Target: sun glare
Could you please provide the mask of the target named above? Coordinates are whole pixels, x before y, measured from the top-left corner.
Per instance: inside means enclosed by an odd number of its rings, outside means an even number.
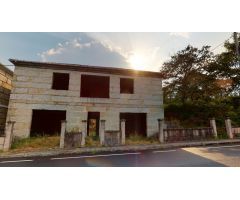
[[[146,61],[143,56],[136,54],[134,54],[130,56],[129,60],[128,60],[132,68],[138,70],[144,70],[145,68]]]

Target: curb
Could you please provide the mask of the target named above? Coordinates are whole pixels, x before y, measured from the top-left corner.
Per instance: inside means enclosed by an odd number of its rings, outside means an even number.
[[[108,152],[123,151],[139,151],[146,150],[167,149],[175,148],[192,147],[209,146],[213,145],[232,144],[240,144],[240,139],[233,139],[229,140],[224,140],[202,141],[188,142],[168,143],[164,144],[142,145],[131,145],[127,146],[105,147],[88,147],[73,149],[57,149],[45,151],[38,151],[34,152],[10,154],[6,153],[0,154],[0,158],[6,158],[27,157],[39,157],[54,156],[70,154],[92,153]]]

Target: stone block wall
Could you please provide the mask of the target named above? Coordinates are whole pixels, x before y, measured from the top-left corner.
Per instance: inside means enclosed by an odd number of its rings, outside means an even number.
[[[4,137],[0,137],[0,150],[2,150],[4,145]]]
[[[13,72],[0,64],[0,131],[4,128],[6,120],[8,104],[9,103],[9,99],[12,86],[12,82]]]
[[[20,67],[16,66],[14,73],[13,88],[10,99],[8,114],[8,120],[16,121],[13,134],[22,137],[28,137],[30,132],[32,113],[33,108],[34,109],[66,110],[67,131],[71,131],[72,129],[82,131],[82,120],[87,120],[87,116],[88,112],[100,112],[100,120],[106,120],[106,130],[110,130],[115,131],[119,130],[120,119],[119,118],[121,112],[143,113],[147,113],[147,132],[148,136],[158,132],[158,126],[157,119],[164,117],[163,108],[162,85],[162,80],[158,78],[138,77],[132,77],[116,75],[62,70],[30,68]],[[81,74],[85,74],[103,76],[110,76],[110,98],[80,98],[80,94]],[[66,73],[70,73],[69,90],[65,91],[51,89],[53,72]],[[134,94],[120,94],[120,77],[127,78],[134,78]]]

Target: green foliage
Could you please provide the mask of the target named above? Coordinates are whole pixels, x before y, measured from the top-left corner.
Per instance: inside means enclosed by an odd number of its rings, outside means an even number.
[[[230,117],[232,121],[232,125],[235,126],[239,126],[240,124],[240,106],[235,105],[235,108],[233,102],[234,100],[235,102],[235,97],[231,97],[221,100],[215,100],[207,103],[205,102],[191,103],[173,103],[166,105],[165,106],[165,119],[170,121],[175,120],[179,120],[181,124],[181,126],[186,127],[194,127],[209,126],[209,119],[213,117],[216,119],[217,126],[224,127],[224,121],[226,117]]]
[[[164,98],[165,102],[182,102],[180,103],[192,102],[201,100],[208,101],[214,98],[219,95],[221,88],[217,84],[215,77],[208,73],[207,69],[210,64],[214,62],[214,58],[213,53],[209,51],[210,46],[204,46],[200,49],[193,47],[189,45],[184,49],[178,52],[171,57],[170,61],[164,63],[161,71],[165,76]]]
[[[219,78],[224,79],[230,79],[232,82],[231,87],[227,88],[226,94],[230,94],[235,95],[240,95],[240,90],[239,92],[240,86],[240,68],[237,64],[238,59],[236,54],[236,50],[235,43],[232,41],[227,40],[224,45],[225,49],[225,51],[215,56],[215,61],[210,64],[208,68],[208,72],[213,75]],[[240,41],[240,36],[238,39],[239,43]]]
[[[215,117],[217,126],[224,127],[224,120],[227,116],[231,118],[233,126],[240,126],[240,68],[236,64],[238,59],[236,55],[235,43],[229,40],[224,43],[225,51],[219,54],[214,56],[208,46],[204,46],[200,49],[190,46],[189,46],[173,55],[169,61],[164,63],[161,72],[165,75],[164,90],[165,116],[166,120],[178,120],[182,127],[192,127],[209,126],[209,118]],[[226,131],[222,129],[219,137],[226,138]],[[237,40],[240,41],[240,36]]]
[[[222,53],[215,55],[211,52],[209,46],[204,46],[200,49],[193,47],[189,45],[184,49],[171,56],[170,60],[164,63],[161,72],[165,75],[164,88],[164,99],[165,103],[186,103],[190,102],[192,103],[202,101],[207,102],[218,99],[223,99],[229,96],[240,96],[240,66],[237,66],[238,59],[236,53],[236,47],[234,42],[230,40],[227,40],[224,45],[225,49]],[[240,36],[238,40],[240,43]]]

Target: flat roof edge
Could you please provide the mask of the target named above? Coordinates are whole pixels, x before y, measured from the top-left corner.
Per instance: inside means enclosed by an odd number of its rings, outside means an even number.
[[[139,76],[157,78],[163,78],[163,74],[159,72],[143,71],[131,69],[118,68],[112,67],[93,66],[87,65],[72,64],[62,63],[43,62],[29,61],[13,59],[9,59],[10,62],[19,67],[39,68],[49,69],[60,70],[80,71],[84,72],[103,73],[119,75],[132,76]]]

